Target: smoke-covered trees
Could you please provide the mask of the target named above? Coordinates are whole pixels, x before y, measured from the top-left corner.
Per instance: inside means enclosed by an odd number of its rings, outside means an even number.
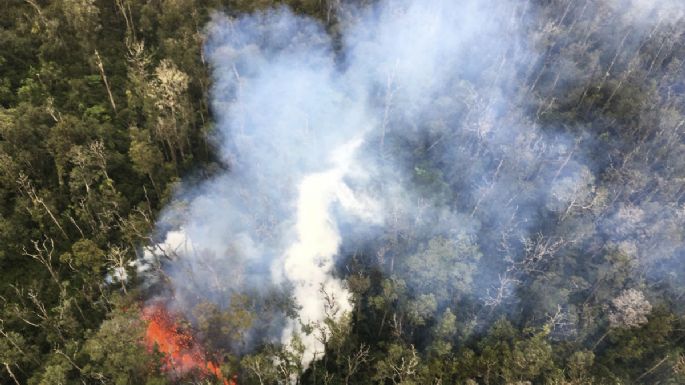
[[[629,289],[624,291],[618,296],[611,301],[611,308],[609,315],[609,320],[611,327],[618,328],[629,328],[638,327],[648,322],[647,317],[652,310],[652,306],[644,297],[643,293],[634,289]]]

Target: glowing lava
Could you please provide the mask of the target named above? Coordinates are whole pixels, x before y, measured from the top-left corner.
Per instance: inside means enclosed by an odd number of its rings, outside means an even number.
[[[180,376],[196,369],[201,375],[208,376],[212,375],[221,380],[224,385],[237,385],[234,379],[228,380],[223,376],[218,365],[207,358],[205,352],[196,342],[188,330],[179,326],[176,319],[161,305],[150,305],[143,310],[143,317],[148,323],[145,337],[147,346],[151,351],[155,346],[164,356],[164,369],[173,375]]]

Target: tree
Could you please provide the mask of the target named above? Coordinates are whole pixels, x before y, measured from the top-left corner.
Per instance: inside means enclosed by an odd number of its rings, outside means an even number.
[[[159,197],[161,193],[155,181],[162,170],[164,165],[163,155],[157,146],[152,141],[149,133],[145,130],[140,130],[135,127],[130,127],[131,137],[131,144],[129,150],[129,156],[133,164],[133,169],[137,172],[148,177]]]
[[[99,248],[95,242],[89,239],[83,239],[72,244],[71,251],[63,254],[60,257],[60,261],[72,267],[77,271],[81,271],[86,275],[96,274],[97,279],[101,278],[99,274],[104,270],[106,258],[105,257],[105,251]]]
[[[138,309],[129,305],[127,307],[115,309],[107,320],[102,323],[97,331],[85,341],[82,352],[86,361],[81,373],[90,378],[119,385],[130,385],[145,384],[149,379],[159,384],[163,383],[160,378],[160,361],[156,360],[154,354],[147,351],[146,347],[142,343],[146,326]]]
[[[420,373],[419,373],[421,361],[416,350],[413,346],[406,346],[399,344],[393,344],[388,347],[387,354],[384,359],[379,359],[376,364],[376,372],[374,379],[381,382],[388,380],[395,385],[411,385],[420,383]]]
[[[437,237],[429,240],[427,245],[423,246],[420,252],[408,257],[404,263],[406,270],[407,284],[418,292],[427,295],[435,295],[437,301],[441,302],[448,299],[452,295],[461,296],[469,293],[473,283],[473,275],[476,269],[475,263],[480,259],[481,255],[478,247],[468,235],[462,233],[452,239],[441,237]]]
[[[0,362],[3,366],[3,369],[16,385],[21,384],[14,371],[19,371],[22,366],[27,363],[33,363],[37,358],[35,348],[27,343],[26,339],[19,334],[13,331],[6,331],[3,324],[0,322]]]
[[[188,151],[190,122],[189,109],[186,93],[188,89],[189,79],[188,75],[183,72],[171,61],[166,59],[161,61],[155,70],[155,77],[149,86],[147,94],[151,104],[150,109],[150,117],[156,121],[154,128],[154,137],[165,145],[167,154],[177,165],[177,156],[181,155],[181,160],[185,160],[185,155]]]
[[[614,328],[631,328],[640,326],[648,322],[647,317],[652,309],[652,305],[647,301],[642,292],[635,289],[628,289],[623,291],[620,295],[611,300],[611,309],[609,313],[609,318],[610,326]]]

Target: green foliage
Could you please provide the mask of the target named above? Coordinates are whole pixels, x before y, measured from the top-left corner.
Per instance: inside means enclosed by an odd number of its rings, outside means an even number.
[[[95,272],[99,272],[104,267],[105,257],[105,252],[98,247],[96,243],[88,239],[84,239],[73,243],[71,252],[64,253],[60,257],[60,261],[74,266],[77,270],[86,269]]]
[[[203,127],[207,118],[207,73],[199,56],[201,41],[197,27],[209,19],[209,6],[184,1],[181,8],[166,7],[167,11],[146,13],[157,29],[144,31],[141,10],[147,5],[126,0],[109,3],[90,0],[65,0],[52,2],[12,1],[4,4],[0,30],[0,213],[0,345],[5,356],[0,371],[0,383],[65,384],[80,383],[164,383],[158,372],[151,370],[155,360],[140,347],[141,334],[131,332],[140,328],[140,313],[110,313],[112,296],[131,287],[133,279],[109,286],[107,276],[115,266],[133,271],[127,266],[150,233],[155,217],[179,175],[209,165],[211,158]],[[183,85],[147,100],[152,88],[161,86],[149,80],[158,79],[154,71],[162,63],[187,77]],[[175,124],[182,137],[153,136],[160,126],[160,117],[142,108],[164,96],[163,125]],[[193,20],[185,19],[186,12],[197,9]],[[173,22],[158,22],[174,14]],[[99,330],[88,338],[86,330]],[[126,98],[127,91],[139,98]]]
[[[139,311],[132,309],[116,309],[100,326],[98,330],[85,341],[82,352],[88,362],[82,369],[82,374],[95,379],[100,378],[117,385],[129,385],[140,384],[152,380],[152,383],[160,383],[160,378],[155,378],[155,374],[160,374],[160,369],[155,356],[146,349],[141,343],[145,328],[145,322],[141,320]]]

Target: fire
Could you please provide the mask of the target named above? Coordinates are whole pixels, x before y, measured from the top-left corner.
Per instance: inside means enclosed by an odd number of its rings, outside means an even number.
[[[192,370],[197,370],[202,374],[208,376],[212,375],[219,379],[225,385],[237,385],[235,379],[226,379],[221,372],[219,366],[207,358],[202,348],[198,345],[189,331],[180,327],[176,319],[161,305],[150,305],[143,310],[143,317],[148,323],[145,338],[146,344],[151,351],[156,345],[158,350],[164,355],[164,369],[170,373],[180,376]]]

